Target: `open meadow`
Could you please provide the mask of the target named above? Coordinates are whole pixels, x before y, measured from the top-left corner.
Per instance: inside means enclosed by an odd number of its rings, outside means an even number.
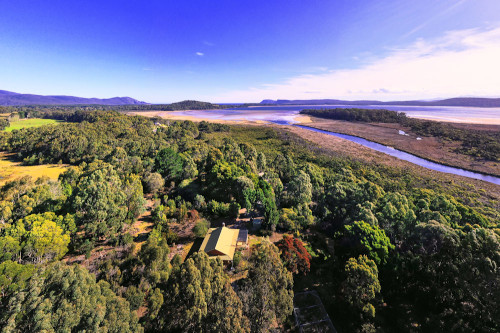
[[[23,129],[24,128],[37,127],[45,125],[50,125],[59,123],[60,121],[52,119],[42,119],[35,118],[31,119],[22,119],[11,121],[9,126],[4,130],[8,132],[15,130]]]
[[[25,166],[20,162],[12,160],[13,154],[9,154],[4,152],[0,152],[0,186],[11,180],[29,175],[35,180],[43,176],[47,176],[52,180],[56,180],[62,172],[63,172],[67,169],[66,165],[51,164],[37,165]]]

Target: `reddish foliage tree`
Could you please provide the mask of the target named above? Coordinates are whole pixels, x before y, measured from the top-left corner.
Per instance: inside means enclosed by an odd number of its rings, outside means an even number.
[[[298,238],[288,235],[284,235],[282,240],[276,243],[277,246],[280,250],[281,254],[281,258],[289,271],[295,274],[301,273],[305,275],[310,271],[310,262],[312,258],[304,246],[302,241]]]

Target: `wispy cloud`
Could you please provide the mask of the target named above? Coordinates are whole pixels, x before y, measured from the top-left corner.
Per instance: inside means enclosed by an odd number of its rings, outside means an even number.
[[[445,16],[469,0],[460,0],[448,7],[442,11],[432,16],[427,20],[410,31],[401,37],[401,39],[407,38],[421,30],[427,26],[431,23]]]
[[[207,41],[203,41],[203,44],[207,46],[215,46],[215,44],[211,42]]]
[[[459,96],[500,96],[500,67],[498,63],[500,56],[500,26],[492,28],[451,31],[438,38],[431,40],[420,39],[408,47],[393,49],[388,56],[367,62],[357,68],[331,70],[325,73],[309,74],[292,77],[279,84],[269,84],[238,91],[230,91],[215,98],[219,101],[259,101],[263,99],[299,99],[326,98],[390,100],[403,99],[417,99]]]
[[[204,53],[200,52],[196,52],[196,55],[201,57],[204,56]]]

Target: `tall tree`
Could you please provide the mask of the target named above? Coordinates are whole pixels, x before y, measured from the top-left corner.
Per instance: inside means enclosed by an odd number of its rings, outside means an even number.
[[[386,236],[385,231],[381,229],[376,225],[372,225],[363,221],[358,221],[346,226],[342,235],[343,237],[340,243],[348,254],[356,256],[362,254],[366,254],[371,259],[375,261],[378,265],[385,264],[389,256],[389,252],[395,248],[395,246],[391,244],[390,239]]]
[[[370,320],[375,317],[375,308],[373,304],[381,290],[381,288],[378,277],[378,271],[377,266],[374,261],[363,255],[362,255],[357,258],[350,258],[345,265],[345,279],[342,285],[342,293],[345,299],[355,312],[361,317],[362,321]]]
[[[80,225],[84,225],[86,232],[91,236],[97,237],[113,235],[121,228],[126,217],[127,210],[126,203],[127,196],[122,190],[122,183],[117,173],[111,165],[103,165],[101,166],[93,166],[98,168],[85,173],[81,176],[73,193],[72,201],[72,207],[76,212],[77,221]],[[88,169],[92,169],[91,165]]]
[[[166,148],[159,151],[155,158],[155,167],[156,171],[160,173],[164,177],[168,179],[175,180],[181,175],[183,168],[183,160],[181,156],[175,151],[171,148]]]
[[[174,270],[167,286],[164,306],[159,315],[160,326],[171,331],[194,332],[248,332],[248,321],[243,314],[241,302],[229,283],[227,275],[223,272],[223,266],[221,260],[212,260],[203,252],[198,252],[182,264],[179,268]]]
[[[248,277],[244,280],[238,293],[244,306],[244,312],[250,321],[251,332],[269,332],[275,322],[281,323],[292,313],[293,307],[293,280],[292,275],[284,266],[280,258],[278,248],[266,240],[252,247],[252,253],[250,259],[250,267]]]

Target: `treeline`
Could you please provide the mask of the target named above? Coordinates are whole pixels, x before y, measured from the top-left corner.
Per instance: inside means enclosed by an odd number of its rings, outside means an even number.
[[[308,110],[304,110],[300,113],[322,118],[349,121],[372,122],[396,123],[409,128],[418,135],[425,136],[433,136],[444,140],[461,141],[461,146],[455,150],[460,153],[491,161],[500,161],[500,132],[475,130],[469,129],[461,129],[449,123],[430,121],[407,117],[405,113],[387,110],[382,110],[360,109],[356,108],[348,109],[336,108],[338,109]]]
[[[34,117],[39,117],[44,112],[56,111],[61,112],[88,111],[167,111],[190,110],[199,110],[222,109],[247,106],[251,104],[240,105],[218,104],[192,100],[186,100],[184,101],[168,104],[148,104],[126,105],[99,105],[95,104],[87,105],[34,105],[12,106],[0,106],[0,113],[15,113],[28,114]]]
[[[293,288],[295,284],[317,289],[337,327],[345,331],[495,331],[500,329],[500,312],[496,305],[500,292],[500,231],[498,207],[471,197],[471,192],[462,198],[436,184],[435,189],[426,188],[432,181],[405,171],[399,172],[329,155],[284,132],[266,128],[246,128],[185,121],[158,123],[158,120],[112,112],[75,112],[71,122],[0,134],[0,148],[16,153],[27,164],[68,163],[73,165],[56,180],[24,178],[9,182],[0,188],[0,325],[6,331],[18,332],[38,330],[71,331],[79,330],[197,332],[263,332],[292,326]],[[235,254],[235,269],[245,277],[232,284],[220,261],[209,260],[205,253],[195,254],[184,261],[177,254],[170,259],[170,247],[179,240],[171,225],[195,222],[195,234],[203,236],[213,219],[237,217],[242,207],[264,216],[262,235],[270,235],[276,230],[293,234],[274,245],[265,240],[253,247],[243,264],[240,254]],[[137,249],[130,228],[145,206],[145,195],[156,198],[152,213],[152,229],[145,243]],[[91,260],[90,273],[85,267],[64,265],[60,258],[72,259],[80,255]],[[100,252],[104,247],[112,247],[114,251]]]
[[[337,108],[335,109],[310,109],[302,110],[300,114],[305,114],[317,117],[330,119],[350,121],[369,122],[400,123],[405,122],[407,118],[405,112],[398,112],[381,109],[371,109],[349,108]]]

